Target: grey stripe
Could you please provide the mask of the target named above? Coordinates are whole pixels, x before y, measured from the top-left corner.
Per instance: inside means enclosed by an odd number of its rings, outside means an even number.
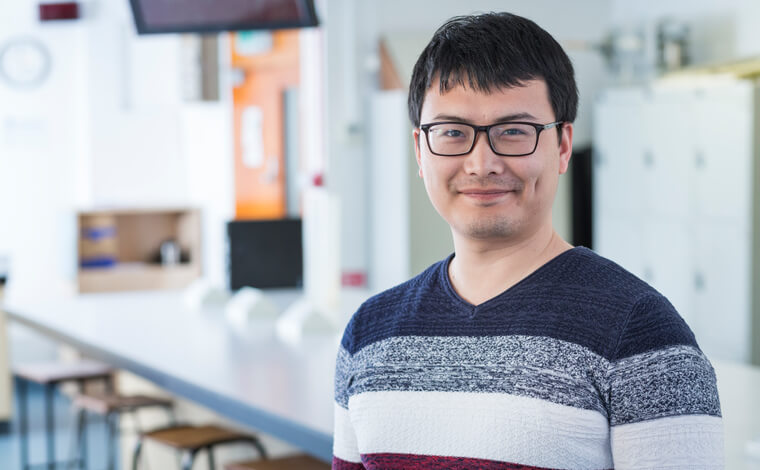
[[[353,357],[341,347],[336,372],[336,402],[347,408],[349,396],[370,391],[455,391],[505,393],[541,399],[560,404],[597,411],[608,417],[612,425],[631,423],[660,417],[692,414],[721,415],[714,372],[704,355],[693,346],[676,346],[629,357],[611,364],[601,357],[578,345],[546,337],[519,336],[483,337],[421,337],[410,336],[390,338],[365,347]]]
[[[340,403],[347,402],[349,396],[370,391],[458,391],[504,393],[541,399],[565,405],[597,411],[607,416],[603,398],[605,387],[605,376],[608,364],[605,359],[578,345],[551,338],[517,335],[490,337],[395,337],[374,343],[364,348],[353,357],[351,367],[339,366],[341,373],[351,375],[335,379],[347,386],[344,393],[337,390],[336,400]]]
[[[335,401],[341,406],[346,409],[348,409],[349,391],[349,387],[352,373],[351,368],[351,357],[347,350],[342,345],[339,349],[336,361],[336,368],[334,381],[335,385]]]
[[[714,416],[721,416],[715,375],[712,367],[704,355],[698,349],[691,346],[674,346],[669,348],[636,355],[616,362],[611,365],[609,380],[611,391],[611,414],[610,421],[612,425],[627,424],[661,417],[694,414],[704,414]]]

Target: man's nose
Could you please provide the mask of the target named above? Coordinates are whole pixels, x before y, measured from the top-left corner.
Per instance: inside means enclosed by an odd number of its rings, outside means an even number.
[[[478,132],[475,137],[475,143],[471,152],[465,156],[464,169],[468,174],[480,176],[487,176],[491,174],[501,174],[504,170],[504,163],[503,158],[493,152],[489,143],[487,134],[484,132]]]

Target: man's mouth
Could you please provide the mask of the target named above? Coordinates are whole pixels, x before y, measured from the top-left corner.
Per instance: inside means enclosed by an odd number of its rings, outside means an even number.
[[[459,190],[459,193],[470,198],[482,201],[489,201],[498,199],[514,191],[507,189],[479,189],[465,189]]]

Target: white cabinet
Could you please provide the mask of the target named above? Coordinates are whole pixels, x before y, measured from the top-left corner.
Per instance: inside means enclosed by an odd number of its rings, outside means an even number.
[[[609,94],[605,96],[604,106],[597,106],[595,118],[595,136],[605,136],[604,140],[594,137],[595,152],[594,156],[596,192],[605,196],[596,198],[595,205],[605,212],[621,212],[639,214],[643,209],[641,186],[643,171],[644,142],[639,138],[644,132],[645,124],[641,117],[644,113],[645,101],[641,90],[626,90],[617,95]]]
[[[690,325],[696,320],[694,311],[691,305],[691,292],[693,272],[691,259],[692,251],[686,240],[690,239],[691,229],[688,224],[676,218],[669,220],[657,218],[645,218],[642,222],[642,248],[641,252],[643,267],[643,279],[665,294],[673,305]]]
[[[721,358],[739,360],[748,360],[752,346],[751,339],[752,316],[750,311],[752,290],[751,285],[750,238],[748,233],[737,224],[709,222],[699,222],[695,224],[693,272],[693,311],[696,321],[694,328],[698,340],[705,351]]]
[[[753,284],[752,263],[759,255],[752,250],[757,244],[758,208],[753,203],[753,190],[756,180],[755,162],[758,151],[757,88],[752,81],[716,78],[690,82],[662,82],[652,86],[606,90],[595,103],[594,148],[594,237],[597,251],[619,263],[652,285],[669,298],[693,330],[701,347],[710,357],[748,362],[752,356],[760,356],[752,339],[753,318]]]

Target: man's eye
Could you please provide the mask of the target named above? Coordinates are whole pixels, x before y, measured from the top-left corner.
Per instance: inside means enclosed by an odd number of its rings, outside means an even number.
[[[447,129],[442,132],[442,135],[446,137],[460,137],[465,136],[463,132],[457,129]]]
[[[523,129],[519,128],[506,128],[502,133],[502,135],[509,136],[519,136],[526,135],[526,133]]]

